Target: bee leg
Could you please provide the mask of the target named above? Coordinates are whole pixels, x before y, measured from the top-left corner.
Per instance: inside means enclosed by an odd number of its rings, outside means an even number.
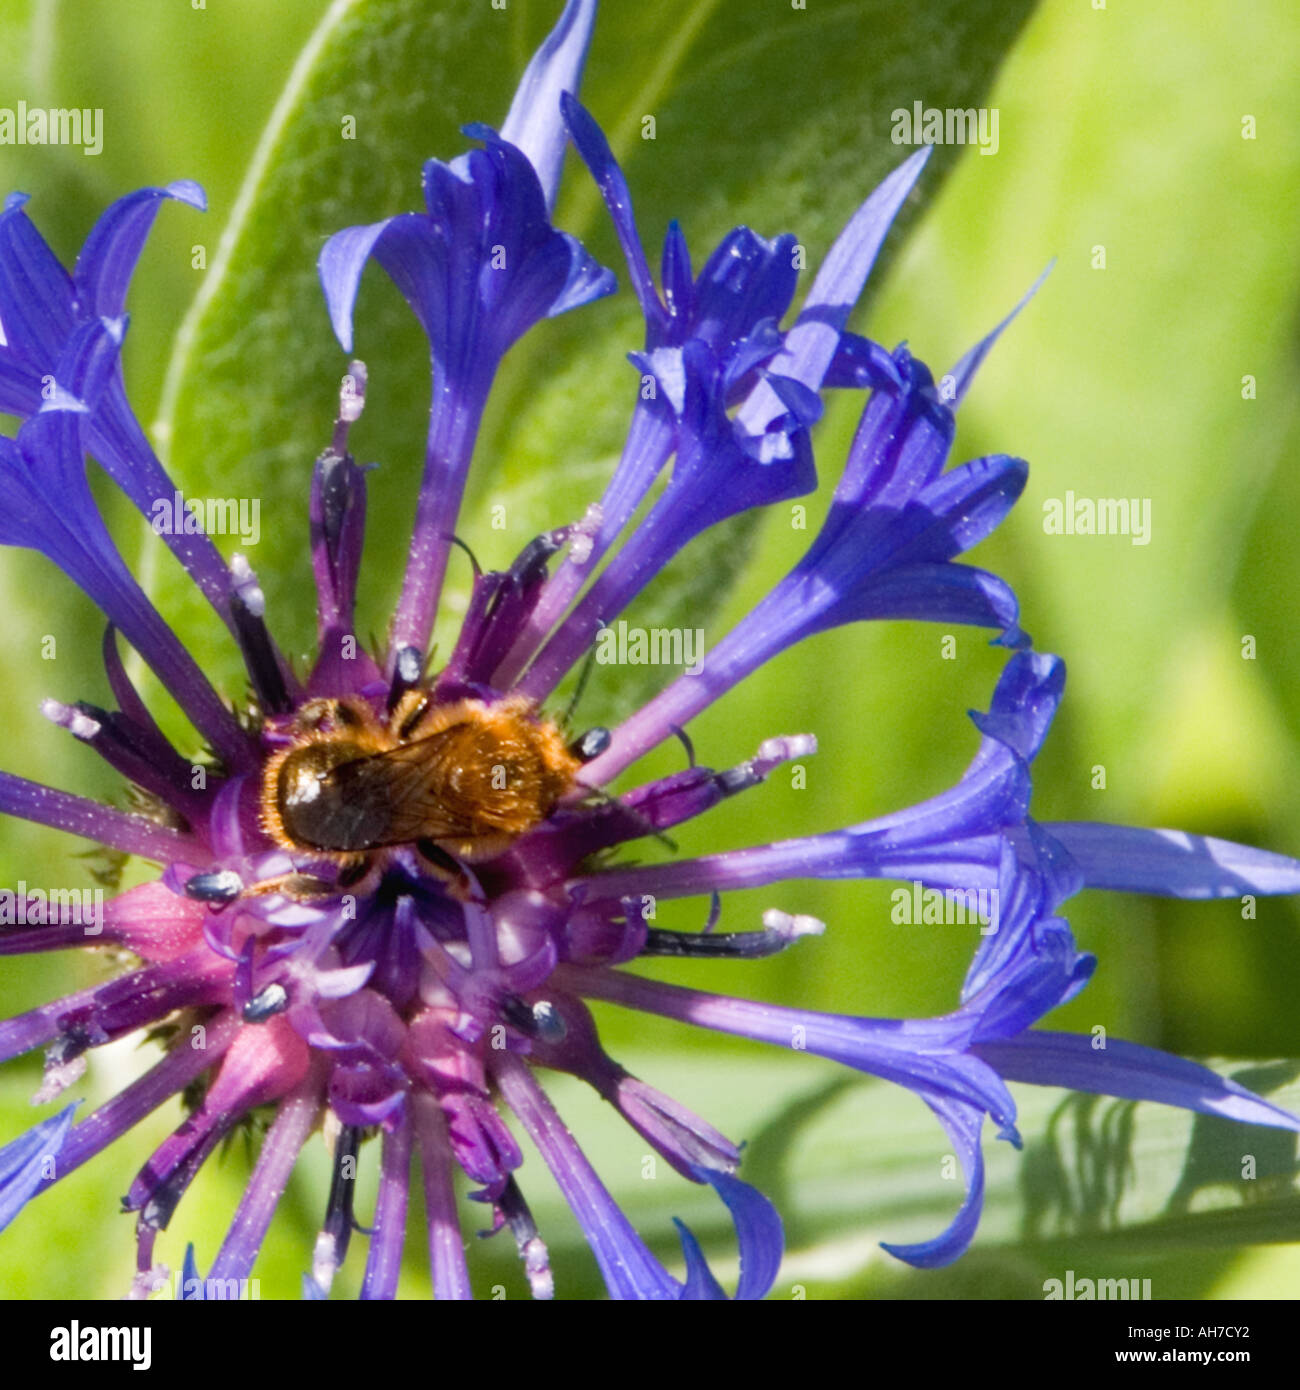
[[[360,855],[353,860],[345,863],[340,867],[335,886],[336,890],[348,890],[360,884],[370,873],[375,866],[372,856]]]
[[[390,727],[395,737],[402,741],[410,740],[432,704],[429,692],[414,688],[406,691],[393,708],[390,719]]]
[[[297,711],[295,722],[299,731],[315,731],[328,722],[338,728],[355,728],[363,722],[363,718],[354,707],[345,700],[323,697],[306,701]]]
[[[595,802],[613,808],[637,821],[643,828],[643,835],[656,839],[672,852],[676,853],[678,849],[677,843],[663,831],[655,826],[644,814],[623,804],[620,799],[601,787],[590,787],[578,781],[576,785],[584,792],[583,801],[587,803]]]
[[[278,894],[298,900],[309,900],[334,896],[340,891],[337,885],[314,875],[290,872],[255,883],[244,890],[243,896],[268,896]]]
[[[316,698],[306,702],[298,709],[295,719],[296,725],[303,730],[312,730],[317,728],[327,720],[336,711],[338,701],[327,698]]]
[[[263,896],[278,894],[304,901],[334,897],[350,890],[367,877],[374,865],[373,856],[359,855],[342,862],[335,880],[331,881],[317,875],[292,872],[276,876],[257,883],[244,890],[244,896]]]
[[[466,867],[457,860],[454,856],[430,839],[422,839],[416,843],[417,852],[436,868],[440,870],[450,878],[452,887],[462,898],[469,899],[479,895],[476,891],[477,883]]]

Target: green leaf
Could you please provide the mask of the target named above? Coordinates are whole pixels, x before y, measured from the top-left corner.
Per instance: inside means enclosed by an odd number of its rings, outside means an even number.
[[[245,496],[261,503],[262,539],[249,553],[268,593],[272,625],[295,656],[308,652],[312,630],[306,551],[306,495],[312,460],[326,442],[344,357],[330,335],[315,275],[315,255],[330,232],[419,206],[419,168],[428,155],[448,158],[466,147],[457,127],[470,119],[500,120],[526,58],[560,6],[432,7],[424,0],[338,0],[304,50],[266,131],[200,296],[184,326],[164,400],[160,436],[176,480],[191,496]],[[734,3],[608,6],[600,16],[584,94],[624,160],[651,253],[671,216],[680,216],[699,261],[729,227],[745,220],[767,234],[794,229],[815,263],[855,206],[906,151],[889,142],[890,111],[919,97],[942,106],[976,105],[1030,3],[942,3],[900,13],[885,3],[845,5],[813,13],[776,5],[763,14]],[[461,533],[485,565],[503,565],[536,533],[577,517],[598,495],[617,455],[637,384],[624,355],[641,344],[641,326],[629,292],[617,300],[538,327],[506,362],[477,451]],[[357,350],[370,364],[370,397],[353,445],[361,458],[374,461],[361,630],[381,635],[396,596],[421,464],[428,395],[428,354],[406,306],[375,270],[360,292]],[[753,522],[743,522],[687,553],[646,604],[660,621],[702,626],[751,548]],[[605,263],[623,269],[587,173],[571,158],[556,222],[586,239]],[[181,576],[164,562],[152,587],[183,631],[216,632]],[[924,179],[921,198],[932,196],[957,150],[943,149]],[[228,649],[208,666],[229,689],[242,679]],[[464,603],[468,573],[453,571],[448,611]],[[593,718],[610,713],[607,691],[593,694]],[[491,529],[489,507],[503,505],[504,529]],[[617,697],[624,709],[642,692],[627,687]],[[446,624],[439,631],[444,654],[455,634]],[[641,138],[651,115],[655,139]]]

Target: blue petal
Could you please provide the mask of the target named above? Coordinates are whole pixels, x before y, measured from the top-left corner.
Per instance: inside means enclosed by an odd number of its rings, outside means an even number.
[[[567,95],[562,100],[562,111],[575,144],[606,204],[644,316],[653,329],[661,332],[667,323],[668,315],[659,299],[636,225],[630,191],[604,134],[595,120],[577,100]],[[684,278],[675,273],[677,293],[673,308],[688,309],[691,303],[692,285],[687,257]],[[680,243],[684,249],[679,227],[675,239],[671,233],[667,245]]]
[[[683,1301],[725,1301],[727,1297],[725,1291],[710,1270],[698,1242],[689,1228],[677,1218],[672,1218],[680,1239],[687,1268],[687,1278],[680,1296]]]
[[[0,1150],[0,1230],[4,1230],[50,1176],[46,1169],[52,1160],[57,1164],[57,1157],[66,1140],[78,1102],[69,1105],[56,1115],[44,1120]]]
[[[1066,669],[1062,658],[1049,654],[1025,652],[1014,656],[1008,661],[997,683],[988,714],[971,711],[970,718],[987,738],[1010,748],[1027,763],[1035,758],[1049,730],[1064,693]]]
[[[1018,628],[1019,605],[1012,590],[1000,577],[974,567],[949,563],[923,563],[890,568],[860,587],[836,612],[829,626],[854,619],[897,619],[1000,628],[999,644],[1011,647],[1027,645],[1028,637]]]
[[[318,271],[332,326],[339,342],[346,353],[353,350],[353,310],[362,272],[377,243],[392,223],[399,222],[423,223],[424,219],[415,214],[403,214],[372,224],[347,228],[331,236],[325,244],[318,259]],[[426,233],[432,240],[432,227]]]
[[[10,194],[0,215],[0,337],[5,345],[0,351],[42,372],[51,372],[74,322],[74,291],[71,278],[25,214],[26,195]]]
[[[944,382],[948,390],[944,397],[950,399],[954,407],[963,399],[976,373],[1002,333],[1034,296],[1056,263],[1054,259],[1044,270],[1010,313],[954,366]]]
[[[699,1168],[696,1173],[712,1185],[729,1209],[735,1225],[739,1247],[740,1274],[736,1295],[737,1300],[762,1299],[774,1284],[784,1251],[784,1232],[780,1215],[770,1201],[755,1188],[732,1175],[715,1169]]]
[[[873,341],[854,333],[842,333],[835,356],[822,382],[823,388],[874,389],[882,385],[900,393],[904,388],[904,383],[893,354]]]
[[[927,147],[913,155],[883,181],[863,203],[832,246],[815,279],[780,357],[773,364],[773,370],[801,381],[811,389],[819,389],[836,353],[840,334],[863,289],[890,226],[918,178],[931,150]],[[769,388],[760,383],[742,409],[742,421],[748,429],[759,431],[777,407]]]
[[[740,1274],[735,1298],[739,1301],[760,1300],[769,1292],[775,1281],[784,1251],[783,1225],[776,1209],[758,1190],[729,1173],[698,1165],[692,1170],[698,1180],[708,1182],[723,1200],[732,1216],[739,1247]],[[685,1225],[675,1219],[687,1266],[688,1276],[681,1298],[685,1300],[726,1298],[726,1294],[709,1269],[697,1241]]]
[[[985,1112],[947,1098],[925,1096],[927,1103],[943,1125],[957,1153],[966,1182],[966,1196],[954,1220],[941,1235],[926,1241],[907,1245],[898,1245],[882,1242],[882,1248],[899,1259],[920,1268],[935,1268],[950,1264],[965,1252],[974,1236],[980,1219],[984,1187],[984,1169],[981,1147],[981,1134]]]
[[[199,184],[184,179],[161,187],[148,187],[119,199],[104,212],[89,235],[78,258],[74,272],[74,280],[79,312],[82,316],[116,317],[122,314],[131,277],[161,203],[165,199],[180,201],[200,211],[206,211],[206,197]]]
[[[1228,841],[1166,829],[1148,829],[1099,823],[1049,823],[1044,828],[1062,844],[1083,874],[1083,887],[1193,899],[1236,897],[1249,894],[1290,894],[1300,892],[1300,863],[1296,859]]]
[[[1102,1047],[1093,1036],[1031,1030],[1006,1041],[979,1044],[972,1049],[1008,1080],[1060,1087],[1135,1100],[1154,1101],[1237,1121],[1300,1131],[1300,1119],[1232,1081],[1191,1061],[1123,1040],[1107,1039]]]
[[[718,353],[725,356],[731,345],[749,335],[754,326],[766,319],[779,321],[789,308],[798,279],[793,259],[797,241],[789,233],[768,241],[743,225],[729,232],[704,265],[694,287],[691,333],[705,340]]]
[[[182,1265],[180,1296],[181,1301],[206,1301],[205,1281],[198,1268],[193,1243],[188,1243]]]
[[[536,170],[548,209],[553,208],[561,176],[566,137],[561,111],[562,95],[578,91],[596,14],[596,0],[568,0],[563,13],[526,68],[501,131],[502,137],[522,150]]]

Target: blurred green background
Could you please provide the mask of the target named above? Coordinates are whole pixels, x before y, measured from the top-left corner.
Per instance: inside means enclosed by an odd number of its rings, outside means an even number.
[[[1011,580],[1037,645],[1067,658],[1068,696],[1034,777],[1036,815],[1170,825],[1300,853],[1300,652],[1290,622],[1296,586],[1297,214],[1300,209],[1300,18],[1284,0],[1021,5],[844,3],[825,9],[725,1],[606,7],[583,93],[626,163],[647,244],[680,216],[698,260],[733,222],[801,234],[814,265],[848,212],[905,152],[888,141],[895,107],[987,104],[1000,112],[997,154],[939,148],[857,326],[890,345],[904,338],[939,374],[998,320],[1052,257],[1056,269],[986,365],[961,415],[954,459],[1008,451],[1031,461],[1026,498],[974,559]],[[346,6],[281,105],[242,211],[236,202],[263,132],[326,3],[0,0],[0,102],[104,108],[104,152],[0,147],[0,185],[32,193],[31,215],[68,262],[105,203],[141,184],[193,176],[208,189],[210,212],[164,208],[132,291],[127,383],[188,494],[263,498],[263,539],[253,556],[287,646],[304,653],[311,633],[305,514],[310,461],[324,443],[343,362],[313,288],[317,249],[330,230],[417,206],[419,158],[460,151],[459,122],[503,117],[515,79],[559,5],[362,1]],[[1289,1297],[1300,1291],[1297,1247],[1136,1234],[1122,1247],[1064,1202],[1057,1229],[1032,1228],[1017,1198],[1028,1164],[991,1140],[989,1212],[975,1250],[951,1272],[911,1273],[876,1249],[875,1240],[923,1238],[945,1225],[958,1194],[937,1175],[947,1141],[917,1102],[810,1063],[607,1013],[610,1049],[744,1139],[790,1220],[789,1276],[815,1296],[1032,1297],[1067,1267],[1154,1278],[1156,1296]],[[902,625],[830,633],[778,660],[691,728],[702,761],[724,767],[774,733],[815,731],[822,745],[801,791],[784,776],[681,832],[683,854],[834,827],[914,802],[953,783],[976,744],[965,710],[985,707],[1002,659],[977,631],[958,632],[956,660],[943,660],[936,628]],[[1246,923],[1236,902],[1189,905],[1085,894],[1069,912],[1080,942],[1102,960],[1094,983],[1051,1023],[1112,1033],[1200,1057],[1297,1057],[1298,907],[1265,899]],[[640,343],[620,258],[581,168],[571,161],[557,218],[621,274],[619,299],[542,328],[510,356],[482,439],[462,533],[486,564],[504,563],[533,533],[576,517],[607,475],[633,385],[621,354]],[[974,943],[968,929],[892,926],[887,885],[793,884],[729,901],[723,924],[747,928],[768,905],[823,917],[828,933],[763,966],[698,966],[687,982],[839,1011],[917,1015],[950,1009]],[[39,718],[42,697],[105,699],[95,612],[38,556],[0,553],[7,769],[107,799],[122,793],[96,759]],[[382,632],[400,573],[427,408],[427,358],[397,296],[375,275],[363,286],[357,339],[375,387],[353,446],[377,461],[362,612]],[[0,1294],[117,1297],[129,1282],[134,1242],[116,1203],[148,1149],[136,1133],[25,1214],[0,1243]],[[640,608],[722,633],[808,543],[780,513],[699,545]],[[556,1101],[657,1248],[672,1255],[671,1213],[721,1236],[717,1213],[681,1182],[640,1180],[640,1146],[572,1086]],[[120,540],[208,670],[237,692],[238,666],[140,521],[104,491]],[[258,1270],[264,1296],[295,1296],[329,1178],[318,1140],[283,1206]],[[249,1169],[239,1144],[204,1172],[159,1248],[174,1266],[191,1238],[206,1269]],[[88,884],[83,844],[10,820],[0,835],[0,882]],[[1152,541],[1044,534],[1044,500],[1077,496],[1150,498]],[[103,960],[5,960],[0,996],[6,1015],[104,975]],[[525,1182],[570,1295],[594,1292],[591,1268],[535,1159]],[[0,1075],[3,1137],[28,1125],[40,1059],[23,1059]],[[1175,1186],[1182,1148],[1162,1130],[1115,1181]],[[102,1100],[143,1066],[132,1044],[96,1056],[79,1094]],[[859,402],[839,397],[817,436],[820,476],[834,481]],[[641,693],[599,671],[583,710],[591,723],[617,718]],[[484,1280],[524,1293],[511,1253],[483,1247]],[[1101,1106],[1055,1113],[1081,1134],[1120,1123]],[[663,925],[696,925],[705,903],[665,907]],[[403,1292],[428,1291],[418,1238]],[[1040,1128],[1060,1098],[1021,1092]],[[186,350],[173,357],[173,339],[198,291]],[[364,1253],[356,1250],[335,1291],[355,1290]],[[170,1108],[142,1126],[156,1142],[177,1119]],[[665,749],[638,771],[670,771],[681,750]],[[489,530],[488,507],[506,502],[507,532]],[[657,115],[656,141],[638,139],[643,114]],[[345,115],[357,115],[357,141],[339,138]],[[705,606],[738,573],[720,612]]]

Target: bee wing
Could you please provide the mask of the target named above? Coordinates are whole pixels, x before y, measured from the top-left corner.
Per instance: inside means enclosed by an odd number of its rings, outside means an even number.
[[[434,839],[469,836],[475,829],[473,802],[457,794],[449,752],[451,730],[339,765],[328,776],[343,797],[363,803],[384,805],[390,815],[387,830],[379,844],[403,844],[425,838]]]

